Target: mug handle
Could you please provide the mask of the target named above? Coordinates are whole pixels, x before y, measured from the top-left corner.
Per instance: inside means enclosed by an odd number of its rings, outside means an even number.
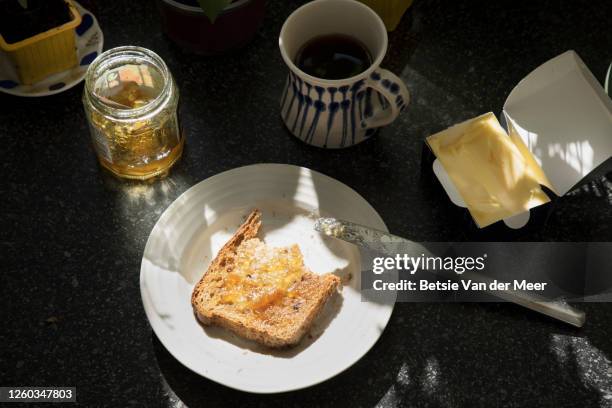
[[[394,121],[410,102],[410,94],[404,82],[397,76],[388,70],[380,68],[372,73],[365,83],[366,87],[372,88],[381,94],[386,100],[388,106],[380,108],[373,112],[371,116],[364,119],[361,123],[362,128],[376,128],[388,125]]]

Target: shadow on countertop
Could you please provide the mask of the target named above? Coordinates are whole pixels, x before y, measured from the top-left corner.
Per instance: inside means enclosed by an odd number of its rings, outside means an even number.
[[[168,401],[178,404],[179,400],[189,407],[241,406],[289,407],[298,406],[413,407],[523,407],[527,406],[550,407],[612,407],[612,343],[605,334],[605,320],[593,315],[582,330],[572,329],[531,313],[525,313],[520,307],[507,304],[482,304],[398,304],[389,324],[380,340],[365,357],[341,374],[319,385],[290,393],[263,395],[238,392],[201,377],[184,367],[167,352],[156,336],[152,335],[153,348],[162,374],[161,380]],[[588,312],[605,305],[581,304],[581,308]],[[612,313],[612,305],[605,306]]]

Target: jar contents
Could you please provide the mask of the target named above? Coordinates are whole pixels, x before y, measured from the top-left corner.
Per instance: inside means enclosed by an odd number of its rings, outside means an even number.
[[[168,72],[161,71],[154,65],[145,61],[130,61],[107,68],[91,79],[93,85],[84,99],[86,110],[89,118],[92,137],[101,165],[116,175],[121,177],[142,180],[166,174],[170,168],[182,154],[184,139],[181,134],[177,114],[177,103],[178,95],[173,83],[168,88],[167,81],[173,81]],[[96,99],[95,103],[90,103],[88,108],[88,99]]]
[[[94,93],[106,102],[110,102],[120,109],[130,109],[139,108],[147,104],[158,96],[163,88],[164,82],[160,73],[156,69],[145,64],[133,65],[135,64],[127,64],[122,66],[110,69],[102,76],[96,80],[94,87]]]

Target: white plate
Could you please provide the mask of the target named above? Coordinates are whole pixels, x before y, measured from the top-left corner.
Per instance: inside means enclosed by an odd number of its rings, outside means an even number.
[[[140,287],[145,312],[156,335],[175,358],[194,372],[232,388],[257,393],[272,393],[301,389],[329,379],[355,363],[373,346],[384,330],[392,313],[393,305],[362,301],[359,289],[361,265],[359,249],[349,244],[321,236],[313,230],[315,214],[335,216],[387,231],[385,224],[377,213],[358,193],[336,180],[306,168],[277,164],[259,164],[230,170],[207,179],[192,187],[171,204],[156,223],[146,244],[141,266]],[[260,234],[267,244],[281,246],[297,243],[303,252],[306,264],[314,273],[337,272],[345,283],[341,293],[331,299],[310,333],[297,348],[280,352],[271,351],[241,339],[220,328],[202,328],[194,316],[190,302],[192,289],[222,245],[226,242],[251,208],[259,208],[263,214],[263,230]]]
[[[0,50],[0,92],[27,97],[37,97],[55,94],[71,88],[80,82],[85,76],[88,67],[95,58],[102,52],[103,44],[103,35],[100,27],[95,17],[92,13],[81,6],[78,2],[74,1],[75,6],[81,14],[82,20],[81,24],[75,28],[75,33],[77,53],[77,65],[64,71],[57,73],[31,85],[25,85],[20,83],[15,67],[10,59]]]

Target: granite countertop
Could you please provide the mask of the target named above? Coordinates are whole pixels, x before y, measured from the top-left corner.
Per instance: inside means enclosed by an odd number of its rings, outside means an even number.
[[[176,361],[153,335],[142,308],[139,289],[140,262],[147,236],[163,210],[180,194],[200,180],[235,167],[262,162],[288,163],[312,168],[348,184],[372,203],[392,232],[421,241],[502,240],[545,241],[612,241],[612,176],[608,169],[553,204],[544,223],[513,232],[497,226],[479,232],[463,211],[451,204],[422,161],[424,136],[486,111],[500,112],[506,95],[523,76],[545,61],[569,49],[575,50],[601,82],[611,60],[610,3],[606,1],[450,2],[417,0],[390,37],[390,48],[383,66],[401,75],[413,94],[413,101],[403,116],[373,139],[351,149],[330,152],[310,147],[288,134],[279,117],[278,102],[286,74],[276,42],[281,24],[300,1],[268,2],[265,23],[252,43],[236,53],[212,58],[195,57],[176,48],[161,32],[157,10],[149,1],[124,1],[86,3],[98,17],[105,39],[104,49],[126,44],[148,47],[164,57],[181,91],[183,124],[186,131],[186,151],[165,184],[121,183],[102,171],[95,160],[81,103],[82,84],[58,95],[41,98],[21,98],[0,94],[0,143],[3,147],[2,218],[2,274],[0,300],[3,324],[0,333],[0,385],[75,385],[81,406],[295,406],[352,406],[495,407],[612,407],[612,304],[583,304],[589,319],[582,330],[573,329],[509,304],[398,304],[385,332],[371,351],[353,367],[325,383],[298,392],[269,396],[246,394],[219,385],[193,373]]]

